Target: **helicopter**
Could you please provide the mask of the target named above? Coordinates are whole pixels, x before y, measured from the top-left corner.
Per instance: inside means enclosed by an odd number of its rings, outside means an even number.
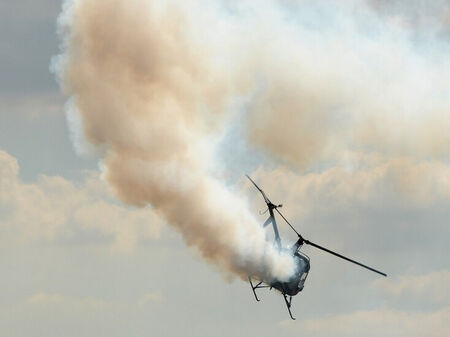
[[[289,250],[293,257],[296,265],[295,273],[286,281],[277,280],[277,279],[266,282],[263,280],[256,280],[256,285],[253,284],[253,276],[247,276],[256,300],[260,301],[256,293],[256,289],[264,288],[277,289],[283,296],[287,309],[292,320],[296,320],[291,313],[292,297],[296,295],[303,290],[307,276],[310,270],[310,259],[307,255],[300,251],[301,247],[306,244],[348,261],[386,277],[387,274],[349,258],[328,249],[304,238],[283,215],[280,211],[282,204],[277,205],[272,203],[263,190],[247,175],[246,176],[262,195],[267,206],[267,210],[263,213],[269,211],[269,218],[263,224],[264,228],[271,224],[273,229],[275,240],[275,247],[279,250]],[[275,212],[282,218],[295,233],[299,238],[291,248],[282,248],[281,240],[275,216]]]

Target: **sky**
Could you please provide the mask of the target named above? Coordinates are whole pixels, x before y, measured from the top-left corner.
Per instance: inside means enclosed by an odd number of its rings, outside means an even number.
[[[65,1],[40,0],[4,1],[0,4],[0,246],[0,334],[7,336],[223,336],[236,335],[261,336],[448,336],[450,305],[449,225],[450,219],[450,3],[446,1],[316,1],[297,0],[237,1]],[[261,231],[253,225],[265,222],[263,201],[244,177],[247,172],[254,178],[306,238],[388,273],[387,279],[309,247],[301,248],[311,259],[311,269],[304,290],[293,299],[292,313],[298,320],[290,321],[282,296],[274,291],[260,291],[258,304],[244,278],[246,271],[260,272],[263,267],[278,275],[286,273],[286,260],[272,252],[270,262],[259,264],[260,249],[271,249],[261,242]],[[279,223],[284,244],[289,246],[297,239],[287,227]]]

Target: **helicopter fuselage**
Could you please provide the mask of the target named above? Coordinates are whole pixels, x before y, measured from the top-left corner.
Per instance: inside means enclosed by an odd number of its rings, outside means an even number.
[[[296,263],[296,271],[294,275],[287,281],[276,281],[269,283],[271,287],[275,288],[282,293],[289,296],[294,296],[303,290],[306,279],[310,269],[310,262],[309,258],[305,255],[298,251],[294,255],[294,259]]]

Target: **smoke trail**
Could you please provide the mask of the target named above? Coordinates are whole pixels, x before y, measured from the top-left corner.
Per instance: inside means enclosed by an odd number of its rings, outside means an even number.
[[[276,162],[283,161],[303,170],[317,167],[321,161],[336,162],[348,150],[367,152],[373,151],[392,156],[405,155],[421,159],[448,159],[448,147],[450,143],[450,102],[449,23],[450,1],[425,2],[421,1],[345,1],[273,0],[256,4],[245,0],[246,7],[239,9],[242,25],[239,37],[241,49],[246,49],[244,74],[262,88],[247,105],[249,124],[248,134],[250,142],[273,156]]]
[[[179,1],[67,0],[58,23],[62,43],[62,53],[53,64],[63,90],[71,98],[68,111],[77,147],[95,146],[101,155],[106,177],[123,201],[140,206],[150,204],[171,224],[180,231],[188,244],[198,247],[205,257],[226,270],[242,275],[251,274],[286,277],[292,269],[292,260],[277,253],[264,239],[264,235],[243,201],[220,184],[213,176],[215,143],[230,118],[229,103],[243,100],[249,142],[294,168],[313,169],[339,162],[351,151],[362,153],[379,153],[387,158],[404,156],[421,159],[448,159],[450,92],[448,52],[448,0],[429,8],[442,15],[427,17],[426,22],[417,22],[414,6],[398,1],[394,7],[384,6],[382,1],[342,1],[279,0],[251,1]]]
[[[213,262],[226,272],[244,276],[251,274],[269,280],[274,277],[285,279],[291,275],[294,265],[291,257],[278,251],[265,240],[265,234],[246,207],[245,201],[234,195],[209,173],[213,160],[214,140],[226,118],[226,109],[231,92],[228,71],[223,69],[225,60],[220,58],[220,45],[207,45],[202,41],[210,42],[214,41],[197,21],[208,20],[198,15],[193,20],[187,11],[183,11],[181,3],[119,0],[76,0],[65,2],[59,21],[59,31],[62,41],[62,54],[54,59],[53,66],[64,92],[71,97],[70,113],[79,115],[84,137],[89,143],[100,149],[106,178],[123,202],[140,206],[149,204],[182,234],[187,243],[198,248],[205,258]]]

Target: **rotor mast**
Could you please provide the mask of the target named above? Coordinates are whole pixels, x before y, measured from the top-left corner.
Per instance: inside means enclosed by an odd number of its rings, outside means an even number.
[[[262,195],[265,201],[268,208],[269,214],[269,218],[264,222],[263,227],[265,227],[272,223],[273,231],[274,231],[275,243],[278,249],[281,249],[281,239],[279,233],[278,228],[274,214],[274,210],[278,211],[277,207],[282,207],[282,205],[277,205],[273,204],[263,191],[250,177],[251,176],[246,175],[247,177],[258,190]]]

